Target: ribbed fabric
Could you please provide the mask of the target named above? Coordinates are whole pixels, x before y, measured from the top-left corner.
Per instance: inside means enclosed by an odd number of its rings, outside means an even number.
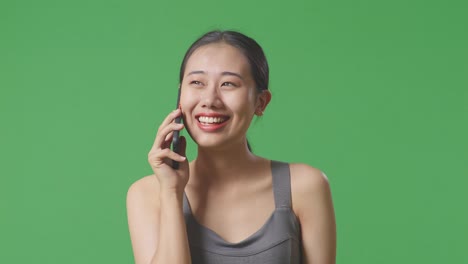
[[[192,260],[193,264],[296,264],[301,263],[300,226],[291,206],[291,192],[289,164],[277,161],[271,161],[271,167],[273,179],[273,188],[275,203],[275,209],[262,227],[249,237],[237,243],[231,243],[226,241],[213,231],[199,224],[193,216],[186,194],[184,193],[183,207]]]

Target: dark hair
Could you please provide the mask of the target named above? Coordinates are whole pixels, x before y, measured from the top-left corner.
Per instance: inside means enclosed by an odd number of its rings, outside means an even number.
[[[253,78],[255,82],[258,92],[268,89],[269,79],[269,67],[263,50],[259,44],[253,39],[241,33],[234,31],[212,31],[205,34],[195,41],[186,52],[181,65],[179,80],[182,83],[184,73],[187,61],[196,49],[202,46],[215,43],[221,43],[223,42],[239,49],[248,60]]]
[[[186,64],[188,60],[195,50],[202,46],[215,43],[225,43],[237,48],[242,52],[249,62],[251,73],[255,83],[257,91],[260,92],[264,90],[268,90],[269,80],[269,68],[266,57],[260,45],[253,39],[239,32],[233,31],[225,31],[215,30],[207,33],[202,36],[193,43],[187,51],[183,59],[180,70],[179,82],[182,83],[184,75]],[[248,149],[252,151],[249,143],[247,140]]]

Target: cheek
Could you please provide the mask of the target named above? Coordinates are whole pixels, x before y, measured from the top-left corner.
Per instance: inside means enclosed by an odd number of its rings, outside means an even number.
[[[188,91],[186,90],[181,92],[180,104],[183,110],[183,111],[188,110],[190,110],[195,105],[196,97]]]
[[[232,111],[238,114],[243,116],[245,115],[249,115],[253,112],[254,108],[254,102],[251,97],[250,99],[247,95],[242,97],[226,97],[224,101],[226,105],[228,105],[231,110]]]

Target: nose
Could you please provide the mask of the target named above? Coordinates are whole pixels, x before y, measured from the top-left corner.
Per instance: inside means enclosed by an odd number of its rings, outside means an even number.
[[[201,96],[202,107],[211,108],[221,108],[223,104],[222,102],[221,95],[219,90],[216,86],[212,85],[206,87]]]

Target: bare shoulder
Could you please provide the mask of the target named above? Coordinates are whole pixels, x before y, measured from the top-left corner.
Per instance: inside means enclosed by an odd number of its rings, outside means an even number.
[[[127,192],[127,207],[132,206],[138,204],[142,205],[155,206],[159,204],[157,200],[158,196],[159,186],[157,179],[154,175],[148,175],[141,178],[134,182],[129,188]]]
[[[331,193],[328,178],[322,170],[303,163],[290,163],[291,183],[291,191],[294,210],[299,217],[305,209],[321,201],[331,199]]]
[[[293,192],[294,191],[301,193],[306,192],[316,191],[320,191],[324,188],[329,188],[329,183],[328,178],[323,171],[319,169],[306,164],[300,163],[290,163],[291,180],[292,188],[294,188]]]

